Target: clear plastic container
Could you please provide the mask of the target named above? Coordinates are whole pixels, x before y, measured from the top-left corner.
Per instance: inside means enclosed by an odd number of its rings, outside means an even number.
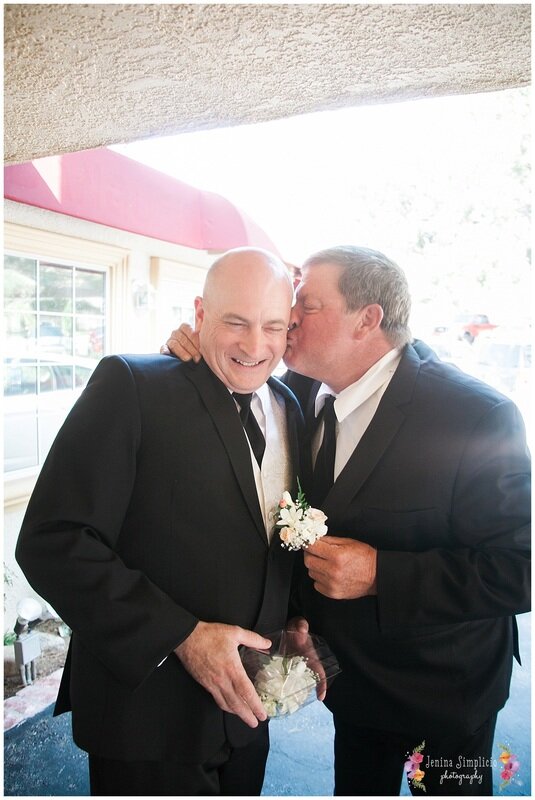
[[[289,630],[281,630],[276,632],[264,634],[273,644],[267,651],[243,646],[240,651],[242,662],[270,718],[277,718],[293,713],[316,699],[323,699],[328,688],[332,681],[341,670],[335,657],[326,642],[318,635]]]

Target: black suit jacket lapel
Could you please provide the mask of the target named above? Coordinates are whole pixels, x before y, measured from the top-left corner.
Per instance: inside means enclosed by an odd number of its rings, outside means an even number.
[[[190,381],[195,385],[225,447],[242,493],[258,532],[267,548],[267,538],[254,478],[249,447],[233,398],[227,389],[202,360],[197,366],[191,362],[186,365],[185,373]]]
[[[285,402],[287,425],[289,452],[292,476],[298,475],[302,483],[306,480],[307,462],[303,449],[304,435],[304,418],[299,404],[296,397],[289,388],[276,378],[270,377],[267,382],[271,390],[282,397]],[[296,492],[297,488],[297,483],[294,476],[292,486],[287,488],[292,494]]]
[[[399,365],[387,389],[371,422],[355,450],[335,482],[323,505],[323,510],[328,516],[335,518],[341,514],[352,500],[375,468],[397,433],[406,416],[403,406],[410,402],[415,382],[420,366],[420,361],[414,349],[409,345],[405,350]]]

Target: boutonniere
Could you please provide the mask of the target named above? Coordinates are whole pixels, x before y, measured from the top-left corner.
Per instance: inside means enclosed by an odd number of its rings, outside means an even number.
[[[321,510],[311,507],[307,501],[298,479],[298,491],[297,500],[294,501],[289,492],[285,491],[279,503],[275,516],[275,525],[279,530],[279,534],[283,547],[295,551],[310,546],[327,533],[328,529],[325,523],[327,517]]]

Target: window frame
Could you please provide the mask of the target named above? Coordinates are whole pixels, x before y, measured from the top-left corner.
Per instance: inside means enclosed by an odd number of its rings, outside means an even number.
[[[106,307],[104,316],[106,328],[105,353],[109,353],[124,349],[124,343],[126,339],[127,293],[127,281],[129,262],[129,251],[122,248],[43,230],[31,228],[13,223],[4,223],[4,254],[22,258],[28,258],[68,267],[101,271],[105,274]],[[4,473],[4,506],[16,505],[28,499],[32,492],[42,463],[33,466]]]

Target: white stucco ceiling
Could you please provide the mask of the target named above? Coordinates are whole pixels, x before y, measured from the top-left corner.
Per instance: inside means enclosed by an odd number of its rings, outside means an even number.
[[[149,137],[213,127],[249,123],[327,109],[437,95],[486,91],[527,84],[530,80],[530,4],[260,4],[72,4],[5,4],[5,159],[7,163]]]

